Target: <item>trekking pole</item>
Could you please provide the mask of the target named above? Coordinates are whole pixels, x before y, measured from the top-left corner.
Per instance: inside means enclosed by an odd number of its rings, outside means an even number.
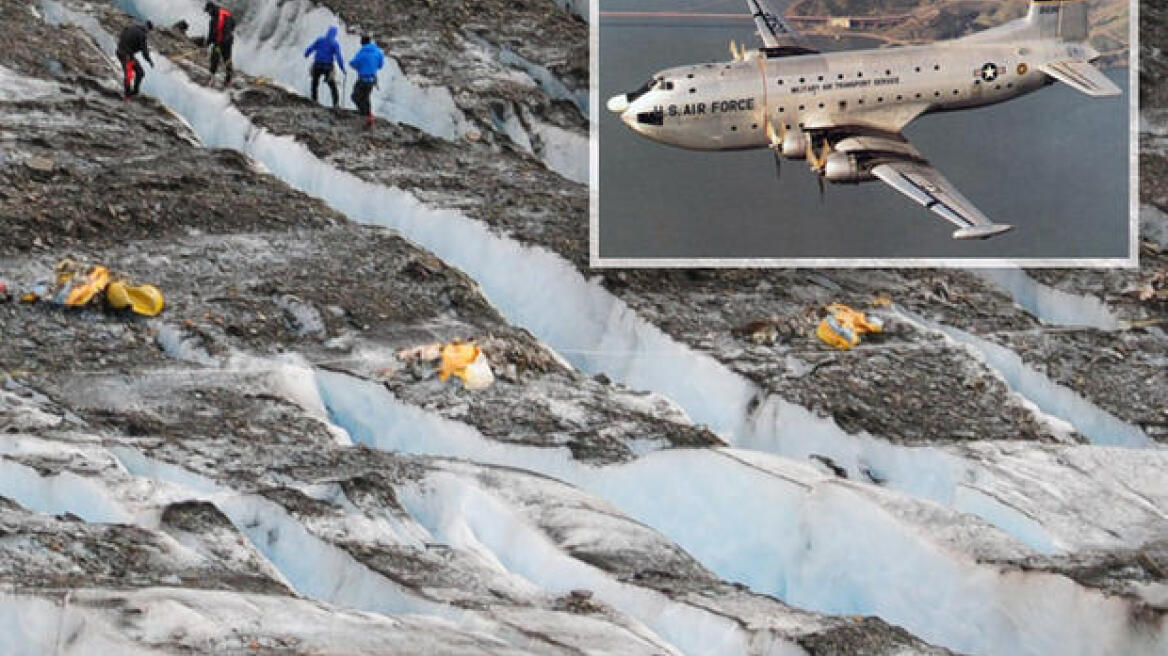
[[[343,72],[343,79],[341,91],[341,105],[343,108],[343,102],[346,96],[347,92],[347,68]]]

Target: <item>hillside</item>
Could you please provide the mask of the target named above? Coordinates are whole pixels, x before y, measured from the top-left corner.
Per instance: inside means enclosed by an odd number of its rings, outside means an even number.
[[[1007,22],[1025,15],[1030,0],[799,0],[792,3],[787,12],[787,17],[812,16],[853,17],[860,16],[905,16],[904,20],[867,35],[893,43],[916,43],[956,37]],[[1092,23],[1092,43],[1103,55],[1105,61],[1118,65],[1126,64],[1127,59],[1129,4],[1126,0],[1089,0]],[[800,24],[800,29],[811,34],[840,34],[841,28],[828,25]]]

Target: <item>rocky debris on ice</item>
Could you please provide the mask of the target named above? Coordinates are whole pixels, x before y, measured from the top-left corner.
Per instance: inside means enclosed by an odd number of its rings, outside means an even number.
[[[0,406],[5,431],[2,517],[19,553],[0,577],[45,581],[72,571],[69,594],[38,584],[0,598],[32,630],[6,631],[34,651],[63,629],[92,651],[313,648],[352,631],[352,651],[394,650],[404,636],[441,653],[598,650],[705,653],[715,643],[730,652],[943,653],[882,619],[850,617],[855,605],[912,623],[912,632],[983,646],[1056,639],[1071,625],[1102,629],[1080,643],[1154,649],[1164,626],[1159,553],[1165,506],[1158,451],[1117,453],[1090,446],[1069,446],[972,351],[912,322],[893,322],[887,336],[845,356],[816,349],[807,332],[823,303],[841,300],[864,308],[883,295],[915,314],[997,340],[1033,333],[1038,346],[1016,345],[1024,355],[1116,348],[1116,336],[1086,332],[1054,347],[1047,328],[990,283],[964,272],[605,272],[597,282],[623,306],[594,305],[613,325],[634,312],[684,347],[643,363],[651,394],[610,383],[625,371],[575,370],[487,302],[476,281],[385,229],[355,226],[233,151],[203,151],[189,127],[150,99],[123,104],[106,60],[78,29],[50,27],[20,2],[0,8],[12,29],[39,36],[27,50],[0,53],[7,70],[60,85],[61,94],[2,104],[13,184],[1,195],[14,237],[0,245],[0,273],[19,284],[35,280],[64,254],[107,257],[161,278],[176,302],[163,322],[0,303],[6,383]],[[500,130],[465,144],[385,122],[355,138],[349,116],[314,107],[278,87],[243,77],[230,97],[254,124],[301,139],[318,158],[382,184],[400,184],[428,203],[458,209],[502,235],[558,253],[576,268],[515,272],[520,278],[587,275],[583,187],[557,178]],[[725,438],[690,422],[711,416],[663,396],[691,383],[720,400],[709,371],[727,373],[768,394],[820,412],[805,427],[821,444],[867,458],[886,448],[870,479],[839,475],[770,456],[709,448]],[[384,394],[412,443],[442,450],[454,436],[478,436],[502,466],[357,447],[322,391],[322,367],[356,375]],[[797,592],[796,598],[827,613],[794,609],[775,598],[791,594],[761,574],[777,561],[772,544],[758,544],[761,521],[818,557],[848,540],[899,540],[922,558],[894,561],[887,551],[850,549]],[[980,611],[1032,595],[1075,600],[1055,613],[1057,629],[1009,617],[1018,634],[995,634],[937,620],[920,579],[969,592],[947,598]],[[478,337],[501,369],[500,381],[480,396],[434,380],[432,370],[396,359],[401,349],[457,337]],[[472,118],[537,110],[497,105],[503,86],[470,89],[417,54],[421,76],[442,81]],[[515,3],[498,11],[521,33],[553,20]],[[543,120],[565,123],[577,108],[535,97]],[[548,50],[516,50],[525,61],[568,78]],[[681,464],[721,462],[731,475],[712,483]],[[129,20],[106,3],[89,5],[110,32]],[[161,53],[181,55],[182,39],[159,28],[153,37]],[[1102,385],[1077,387],[1084,396],[1119,412]],[[637,492],[666,482],[690,504]],[[85,547],[61,559],[51,545],[71,539]],[[181,65],[196,81],[207,77],[198,56]],[[1130,391],[1133,382],[1115,368],[1106,385]],[[598,484],[625,471],[628,493]],[[52,157],[51,172],[22,165],[31,157]],[[567,470],[587,492],[547,478]],[[1139,333],[1122,333],[1131,349],[1146,350]],[[900,485],[879,488],[895,462]],[[1070,622],[1081,602],[1093,622]],[[776,513],[780,500],[803,514]],[[759,498],[777,502],[751,514]]]

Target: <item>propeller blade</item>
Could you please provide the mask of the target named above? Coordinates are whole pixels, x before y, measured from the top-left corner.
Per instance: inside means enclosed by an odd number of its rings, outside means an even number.
[[[780,154],[777,149],[772,149],[774,160],[776,172],[776,179],[781,179],[781,159]]]
[[[738,49],[736,42],[732,38],[729,42],[729,49],[731,54],[734,61],[741,61],[742,56]]]
[[[817,175],[816,179],[817,179],[819,195],[819,200],[820,204],[824,204],[825,192],[825,186],[824,179],[822,175]]]
[[[821,173],[825,166],[828,155],[832,152],[830,142],[825,138],[820,138],[822,144],[819,150],[816,154],[815,137],[810,135],[806,140],[806,157],[811,168],[815,171]]]
[[[816,151],[815,142],[815,137],[808,135],[806,138],[806,158],[812,170],[818,173],[822,171],[823,167],[823,163],[820,159]]]

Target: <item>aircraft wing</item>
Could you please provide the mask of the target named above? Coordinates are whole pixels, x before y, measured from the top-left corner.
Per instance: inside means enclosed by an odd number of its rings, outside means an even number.
[[[779,12],[774,11],[770,0],[747,0],[748,9],[752,15],[756,24],[757,31],[764,44],[764,49],[779,55],[810,54],[818,52],[810,47],[805,38],[797,32],[785,21],[781,17]]]
[[[1011,230],[1014,226],[994,223],[972,204],[899,133],[844,135],[828,136],[835,151],[851,154],[876,177],[896,190],[959,228],[952,236],[956,239],[985,239]]]
[[[1119,95],[1123,93],[1121,89],[1110,80],[1098,69],[1086,61],[1068,59],[1049,62],[1039,66],[1039,70],[1087,95],[1099,97]]]

